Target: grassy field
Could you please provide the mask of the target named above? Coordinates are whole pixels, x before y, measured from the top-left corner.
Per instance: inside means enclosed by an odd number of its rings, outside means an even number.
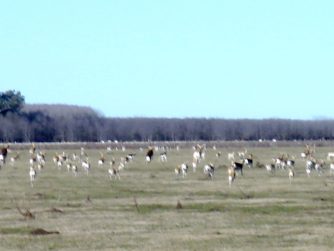
[[[253,154],[256,162],[260,164],[269,163],[272,157],[285,153],[296,156],[295,177],[291,185],[286,171],[279,170],[274,174],[270,174],[263,168],[256,167],[244,170],[244,176],[238,176],[232,186],[228,186],[227,169],[227,152],[243,150],[239,148],[208,148],[205,159],[194,174],[190,169],[186,178],[176,177],[174,171],[175,166],[184,162],[191,164],[193,150],[189,147],[168,151],[168,162],[164,164],[160,163],[156,152],[151,164],[145,164],[145,151],[134,149],[123,151],[114,151],[110,154],[100,149],[91,149],[87,150],[93,170],[87,176],[80,166],[77,178],[64,167],[60,171],[51,160],[56,151],[51,149],[46,150],[47,163],[44,169],[39,172],[32,188],[29,179],[28,149],[19,150],[20,158],[13,167],[7,163],[0,172],[0,250],[171,250],[334,250],[334,177],[330,177],[328,165],[321,176],[314,173],[307,177],[305,171],[305,163],[299,156],[304,147],[258,147],[248,148],[248,152]],[[121,179],[110,181],[107,175],[109,164],[98,168],[97,161],[101,150],[109,161],[113,155],[117,160],[128,153],[136,153],[135,159],[121,172]],[[203,173],[203,164],[213,161],[217,167],[213,180],[207,179]],[[332,151],[330,147],[317,147],[316,157],[325,159],[327,152]],[[65,149],[66,153],[80,153],[80,149]],[[25,217],[21,215],[28,209],[34,218]],[[215,155],[218,150],[222,152],[221,158],[217,159]],[[43,230],[56,233],[42,235]],[[8,162],[13,153],[8,155]]]

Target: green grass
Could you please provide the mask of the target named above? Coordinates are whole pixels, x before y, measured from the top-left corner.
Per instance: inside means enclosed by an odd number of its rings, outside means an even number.
[[[0,234],[2,235],[6,235],[11,234],[11,235],[15,234],[20,235],[25,234],[25,235],[30,233],[33,229],[30,227],[14,227],[10,228],[0,228]]]
[[[228,186],[226,167],[230,164],[226,158],[227,152],[243,150],[236,148],[222,148],[222,158],[216,161],[215,150],[207,149],[206,160],[202,162],[194,174],[190,169],[186,178],[175,177],[174,168],[183,162],[192,163],[192,149],[171,150],[168,154],[168,162],[163,165],[157,159],[158,153],[149,165],[145,165],[144,158],[145,152],[133,149],[126,152],[113,151],[111,156],[101,149],[91,149],[87,151],[92,165],[92,172],[87,176],[79,166],[79,175],[75,177],[64,168],[60,170],[52,163],[52,156],[57,151],[47,150],[47,164],[43,170],[39,172],[33,187],[30,186],[28,174],[28,150],[20,151],[21,157],[14,167],[6,165],[0,172],[0,250],[174,250],[334,250],[334,220],[332,216],[334,208],[334,177],[330,177],[327,169],[321,177],[314,173],[308,178],[305,173],[304,162],[298,157],[303,147],[272,147],[268,148],[248,148],[248,152],[253,153],[256,161],[262,164],[270,163],[271,158],[285,152],[296,156],[296,176],[291,185],[286,171],[279,170],[274,174],[268,174],[264,168],[245,169],[244,176],[238,176],[232,186]],[[121,180],[109,180],[107,174],[108,165],[101,168],[96,165],[100,152],[104,152],[108,161],[113,156],[118,160],[128,152],[137,152],[136,158],[121,173]],[[203,164],[212,161],[218,166],[213,180],[208,180],[202,173]],[[59,231],[60,235],[31,235],[31,231],[40,228],[50,231]],[[31,210],[36,219],[25,219],[15,207]],[[318,147],[316,157],[325,158],[327,152],[332,151],[327,147]],[[65,150],[68,154],[74,152],[80,153],[79,149]],[[183,207],[177,209],[178,200]]]

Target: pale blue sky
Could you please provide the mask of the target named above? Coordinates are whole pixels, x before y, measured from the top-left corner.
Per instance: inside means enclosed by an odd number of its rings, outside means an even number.
[[[216,0],[170,0],[166,1],[150,0],[109,0],[86,1],[82,0],[30,1],[9,0],[0,2],[0,91],[11,89],[19,90],[25,97],[27,103],[68,104],[90,106],[108,117],[131,117],[136,116],[159,117],[256,118],[282,118],[309,119],[321,117],[334,118],[333,100],[334,78],[334,0],[284,0],[270,1],[266,0],[232,1]]]

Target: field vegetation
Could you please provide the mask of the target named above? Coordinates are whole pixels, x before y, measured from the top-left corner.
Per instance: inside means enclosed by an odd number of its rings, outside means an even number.
[[[244,147],[238,146],[207,148],[205,160],[200,163],[195,173],[191,167],[193,149],[190,145],[179,150],[172,148],[167,151],[168,160],[165,164],[159,161],[159,151],[155,152],[151,163],[145,164],[146,147],[141,152],[138,147],[127,148],[123,151],[113,147],[111,152],[107,152],[105,146],[85,148],[92,167],[88,175],[80,166],[76,177],[64,167],[59,168],[51,161],[54,154],[64,152],[69,155],[75,153],[80,156],[80,147],[57,146],[57,148],[38,146],[36,151],[43,151],[46,155],[46,166],[37,173],[37,177],[32,187],[29,178],[29,156],[28,148],[18,146],[9,153],[6,164],[0,171],[0,250],[163,250],[334,250],[334,178],[329,175],[328,160],[321,176],[314,172],[308,178],[305,171],[305,161],[299,157],[305,146],[289,146],[247,147],[248,153],[254,154],[254,168],[245,168],[243,177],[239,174],[230,188],[228,184],[227,167],[231,164],[227,159],[227,152],[244,151]],[[269,174],[264,167],[273,158],[285,153],[296,157],[295,176],[290,185],[287,170],[279,170]],[[116,165],[121,157],[125,157],[129,153],[136,153],[135,157],[120,173],[120,180],[110,180],[107,173],[110,159],[116,158]],[[189,164],[190,168],[186,177],[176,177],[174,170],[176,166],[185,162]],[[203,165],[211,161],[216,167],[213,179],[208,179],[203,173]],[[318,158],[326,159],[327,153],[333,151],[332,147],[323,146],[316,148],[314,155]],[[21,156],[12,166],[8,159],[17,152]],[[97,163],[102,152],[107,162],[100,168]],[[216,152],[221,152],[221,158],[216,157]]]

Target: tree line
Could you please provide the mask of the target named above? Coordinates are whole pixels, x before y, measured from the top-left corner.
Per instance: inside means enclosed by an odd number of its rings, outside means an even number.
[[[218,140],[270,140],[274,139],[281,140],[312,140],[323,139],[330,140],[334,139],[334,120],[311,120],[265,119],[260,120],[250,119],[191,118],[146,118],[142,117],[126,118],[111,118],[103,116],[91,108],[87,107],[68,105],[55,105],[41,104],[37,105],[25,104],[24,99],[20,92],[8,91],[0,94],[0,142],[74,142],[87,141],[92,142],[112,140],[125,141],[194,141],[201,140],[205,141]]]

